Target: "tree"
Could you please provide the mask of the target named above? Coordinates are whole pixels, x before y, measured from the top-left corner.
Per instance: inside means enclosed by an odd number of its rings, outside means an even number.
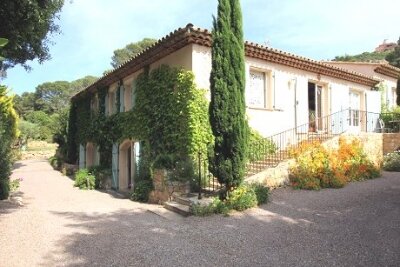
[[[20,63],[26,70],[31,68],[25,63],[36,58],[41,63],[50,58],[49,49],[49,34],[59,33],[59,27],[55,24],[55,20],[59,18],[57,15],[61,10],[65,0],[2,0],[0,3],[0,36],[9,40],[9,43],[2,50],[2,56],[6,58],[3,62],[0,62],[0,69],[5,70]]]
[[[396,48],[386,56],[386,59],[389,63],[390,64],[396,67],[400,68],[400,36],[399,39],[397,43],[398,44]]]
[[[98,79],[97,77],[88,75],[82,78],[70,82],[70,94],[71,96],[76,93],[87,87],[92,84]]]
[[[41,84],[36,87],[35,96],[35,110],[41,110],[49,114],[51,114],[65,107],[69,104],[69,100],[72,94],[70,87],[70,83],[66,81],[58,81],[54,82],[48,82]]]
[[[211,126],[215,139],[213,155],[209,156],[210,170],[218,179],[220,183],[224,183],[228,191],[234,187],[238,186],[243,180],[245,169],[247,141],[248,139],[248,126],[245,117],[245,100],[244,96],[245,84],[244,46],[242,24],[242,17],[239,0],[219,0],[218,5],[218,16],[213,22],[212,69],[210,79],[211,96],[210,109],[209,108]]]
[[[17,125],[18,117],[13,107],[13,98],[7,95],[7,88],[4,86],[0,86],[0,200],[8,198],[9,192],[9,177],[11,173],[12,161],[12,146],[14,142],[18,135]]]
[[[333,59],[333,61],[337,61],[354,62],[363,62],[380,61],[385,59],[385,57],[390,53],[387,51],[383,52],[364,52],[360,54],[355,55],[351,55],[337,56]]]
[[[26,115],[33,111],[34,111],[35,101],[35,93],[31,92],[24,92],[21,96],[17,95],[14,96],[14,107],[20,117],[25,118]]]
[[[396,102],[397,105],[400,106],[400,76],[397,81],[396,94],[397,95]]]
[[[20,145],[28,145],[28,140],[31,139],[35,139],[39,138],[40,134],[40,128],[38,125],[28,121],[22,120],[20,120],[19,123],[18,127],[20,132],[19,141]]]
[[[156,39],[148,38],[144,38],[143,40],[133,43],[127,44],[124,48],[115,50],[113,53],[112,60],[111,64],[113,68],[117,67],[144,50],[149,47],[153,45],[157,40]]]

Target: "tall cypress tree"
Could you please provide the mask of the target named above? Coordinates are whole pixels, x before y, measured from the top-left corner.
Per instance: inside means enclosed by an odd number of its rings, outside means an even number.
[[[248,128],[245,116],[245,99],[244,97],[245,81],[244,43],[243,39],[242,18],[240,4],[239,0],[219,0],[218,5],[218,15],[213,22],[212,69],[210,78],[211,98],[210,107],[209,111],[212,130],[215,137],[214,152],[209,156],[210,170],[218,179],[220,183],[225,184],[228,190],[241,184],[244,176],[246,159],[245,159],[248,135]]]
[[[399,107],[400,105],[400,76],[397,81],[397,84],[396,93],[397,94],[396,103]]]

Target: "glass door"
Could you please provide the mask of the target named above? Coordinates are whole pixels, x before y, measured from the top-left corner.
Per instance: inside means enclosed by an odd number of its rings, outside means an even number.
[[[349,95],[349,122],[350,130],[357,131],[359,131],[360,127],[360,94],[356,92],[350,92]]]

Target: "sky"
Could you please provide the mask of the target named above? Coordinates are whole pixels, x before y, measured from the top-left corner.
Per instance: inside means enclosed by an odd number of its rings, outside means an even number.
[[[37,86],[43,83],[62,80],[71,81],[90,75],[100,77],[105,70],[111,69],[110,61],[114,50],[147,37],[159,39],[178,28],[191,23],[198,27],[211,29],[212,17],[217,11],[217,0],[86,0],[66,0],[57,23],[63,32],[49,37],[54,44],[50,46],[51,59],[40,64],[36,60],[28,64],[34,69],[29,72],[18,66],[8,70],[7,75],[1,82],[11,88],[12,92],[20,94],[26,91],[33,92]],[[243,24],[245,39],[254,42],[316,60],[329,60],[339,55],[356,54],[372,50],[386,39],[395,42],[400,38],[400,17],[398,13],[400,6],[400,0],[242,0]]]

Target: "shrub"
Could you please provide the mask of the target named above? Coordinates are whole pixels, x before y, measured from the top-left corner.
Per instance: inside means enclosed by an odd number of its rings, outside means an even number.
[[[10,186],[10,191],[13,192],[17,191],[20,186],[20,182],[22,181],[22,178],[17,178],[19,179],[11,180],[9,184]]]
[[[0,179],[0,200],[5,199],[7,199],[9,195],[10,189],[9,179]]]
[[[89,190],[94,189],[95,185],[95,176],[88,171],[88,169],[81,169],[75,173],[75,181],[74,185],[75,187],[79,187],[81,189],[87,189]]]
[[[97,189],[103,189],[105,186],[106,181],[110,176],[111,178],[111,170],[102,166],[93,166],[88,168],[89,173],[93,174],[95,177],[95,183],[94,188]]]
[[[263,185],[258,183],[255,183],[250,185],[253,189],[256,195],[257,200],[257,204],[259,205],[267,203],[269,198],[269,188]]]
[[[243,184],[237,188],[230,192],[229,196],[224,200],[219,199],[221,198],[213,198],[212,202],[207,205],[195,204],[191,206],[191,211],[193,215],[198,216],[208,216],[214,214],[222,214],[227,215],[229,211],[233,209],[238,211],[242,211],[246,209],[254,207],[265,203],[268,201],[269,193],[269,188],[264,186],[260,184]]]
[[[249,143],[247,151],[247,157],[249,161],[255,161],[263,159],[266,155],[272,154],[276,152],[277,149],[275,143],[274,143],[270,140],[262,136],[256,131],[250,128]]]
[[[135,201],[144,202],[148,202],[150,193],[153,189],[153,184],[151,180],[142,180],[140,181],[139,181],[135,184],[134,189],[130,196],[131,200]]]
[[[349,141],[343,138],[339,138],[339,146],[337,150],[329,151],[323,147],[320,142],[303,143],[297,148],[291,151],[291,155],[296,159],[295,165],[291,169],[290,180],[292,186],[296,189],[306,189],[317,190],[321,188],[341,188],[351,181],[357,181],[374,178],[380,176],[380,170],[369,160],[363,151],[362,146],[358,140]]]
[[[392,152],[394,153],[390,153],[384,156],[383,163],[383,169],[387,171],[393,171],[400,172],[400,153],[398,152]]]
[[[52,167],[56,170],[61,170],[62,163],[63,163],[61,158],[57,156],[53,156],[49,158],[49,162]]]
[[[242,211],[246,209],[251,208],[257,205],[257,197],[255,192],[253,188],[247,184],[243,184],[238,187],[229,193],[226,203],[227,204],[229,208],[234,209],[238,211]]]
[[[211,203],[207,205],[195,204],[190,207],[191,213],[196,216],[208,216],[214,214],[228,214],[228,213],[230,209],[226,204],[225,202],[216,197],[217,198],[213,198]]]

